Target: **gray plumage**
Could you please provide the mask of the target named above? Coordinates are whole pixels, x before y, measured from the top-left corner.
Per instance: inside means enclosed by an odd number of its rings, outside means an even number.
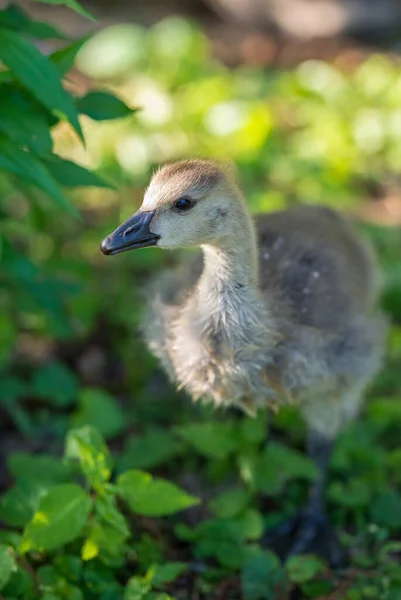
[[[309,451],[319,468],[319,477],[311,491],[293,548],[294,552],[310,550],[313,539],[320,541],[326,536],[331,564],[338,564],[340,556],[326,523],[323,496],[326,469],[334,437],[358,413],[366,388],[381,367],[387,324],[378,306],[380,283],[373,253],[347,220],[329,208],[318,206],[299,206],[280,212],[258,215],[252,218],[231,172],[210,161],[190,160],[163,166],[152,178],[140,210],[103,241],[102,250],[107,254],[150,245],[167,248],[201,247],[197,252],[187,253],[178,269],[164,272],[152,282],[145,292],[147,307],[142,333],[151,352],[158,357],[171,380],[195,399],[211,400],[218,406],[236,405],[251,415],[260,407],[277,408],[286,403],[297,404],[309,428]]]
[[[195,398],[211,399],[218,405],[236,404],[252,415],[257,408],[268,405],[275,407],[288,402],[297,403],[310,426],[332,438],[357,412],[365,389],[380,367],[384,344],[385,322],[377,306],[379,286],[376,268],[372,253],[344,218],[326,207],[300,206],[285,211],[257,216],[251,221],[244,203],[231,179],[225,181],[231,201],[229,209],[215,190],[222,190],[217,178],[203,201],[214,219],[231,221],[231,234],[219,245],[209,244],[176,271],[164,273],[148,289],[148,309],[143,333],[150,349],[161,361],[171,379]],[[193,194],[192,185],[204,163],[190,161],[167,166],[156,175],[148,191],[154,203],[154,188],[168,200]],[[182,228],[191,219],[197,220],[195,208],[182,216]],[[174,178],[190,179],[183,184],[174,183]],[[162,232],[162,215],[160,225],[152,230]]]

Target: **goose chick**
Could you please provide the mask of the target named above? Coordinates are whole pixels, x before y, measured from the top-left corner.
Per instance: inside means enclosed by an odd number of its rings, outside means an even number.
[[[155,173],[145,194],[142,207],[102,242],[102,252],[112,254],[147,246],[171,249],[200,246],[201,251],[193,255],[176,271],[165,273],[152,284],[144,333],[149,348],[161,361],[170,378],[194,398],[212,399],[216,405],[236,405],[252,415],[261,407],[297,403],[308,427],[308,449],[319,470],[319,477],[311,489],[308,502],[291,531],[293,542],[291,554],[317,549],[334,563],[340,560],[337,544],[328,526],[324,506],[324,492],[326,468],[336,436],[358,413],[365,389],[380,367],[386,330],[385,321],[377,306],[379,288],[376,265],[371,252],[345,219],[326,207],[298,206],[285,211],[259,215],[252,219],[232,173],[207,160],[187,160],[164,166]]]

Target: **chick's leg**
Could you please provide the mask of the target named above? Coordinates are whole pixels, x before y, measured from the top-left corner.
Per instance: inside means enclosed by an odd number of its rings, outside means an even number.
[[[328,465],[333,449],[333,440],[311,429],[308,436],[308,454],[317,466],[318,473],[316,481],[312,484],[306,505],[299,514],[295,526],[295,539],[289,552],[289,556],[302,553],[313,552],[323,555],[334,566],[340,565],[344,559],[344,553],[328,521],[325,506],[325,491]]]
[[[329,523],[326,512],[325,501],[325,492],[327,477],[327,469],[334,443],[333,438],[325,436],[311,429],[308,436],[308,453],[317,466],[318,473],[317,478],[310,488],[306,505],[292,517],[285,521],[275,529],[267,532],[264,538],[266,545],[278,553],[283,560],[297,554],[311,553],[320,555],[328,561],[332,567],[337,567],[345,564],[346,558],[345,553]]]

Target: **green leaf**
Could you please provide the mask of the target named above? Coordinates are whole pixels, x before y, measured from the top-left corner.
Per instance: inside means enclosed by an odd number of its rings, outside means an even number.
[[[62,483],[68,481],[71,476],[71,471],[67,465],[62,462],[62,460],[51,455],[39,454],[31,454],[23,452],[17,452],[12,454],[8,460],[8,465],[11,472],[16,480],[23,480],[32,482],[51,483]]]
[[[256,540],[260,538],[263,534],[264,530],[264,520],[262,514],[257,510],[253,508],[248,508],[244,513],[236,517],[234,521],[237,524],[240,535],[245,539],[250,540]]]
[[[294,479],[304,479],[308,481],[314,481],[317,475],[317,470],[315,465],[311,459],[300,452],[290,449],[279,443],[270,443],[258,459],[254,475],[254,484],[258,490],[268,495],[276,495],[281,492],[286,483]]]
[[[53,113],[65,120],[69,121],[83,140],[83,136],[76,109],[71,98],[62,86],[57,68],[33,45],[16,32],[5,29],[0,29],[0,58],[22,85],[31,92],[34,97]]]
[[[58,548],[76,539],[81,533],[91,510],[92,502],[90,498],[82,488],[75,484],[63,484],[51,489],[41,501],[32,519],[25,528],[21,547],[23,553],[34,549],[41,550],[49,550]]]
[[[329,498],[338,505],[351,509],[366,507],[370,505],[372,496],[374,490],[369,486],[369,482],[361,477],[354,477],[349,479],[345,482],[336,481],[329,485],[328,494]]]
[[[34,390],[39,397],[47,399],[53,405],[62,407],[71,405],[76,399],[78,391],[78,381],[74,374],[61,363],[55,361],[46,364],[35,371],[32,382]]]
[[[371,509],[371,517],[374,523],[384,527],[388,527],[397,530],[401,527],[401,496],[395,489],[389,489],[379,494],[379,495],[373,502]]]
[[[107,557],[117,558],[124,554],[124,548],[125,542],[129,534],[124,534],[115,528],[103,523],[103,524],[95,520],[92,520],[87,529],[87,536],[81,552],[82,559],[85,561],[89,561],[96,557],[100,553]]]
[[[60,76],[63,76],[69,72],[73,68],[77,54],[88,40],[90,36],[86,36],[67,46],[62,49],[56,51],[50,55],[49,59],[56,68]]]
[[[91,20],[95,20],[93,16],[75,0],[35,0],[38,2],[51,5],[64,5],[85,17]]]
[[[84,114],[94,120],[101,121],[117,119],[131,115],[137,110],[135,109],[131,109],[121,100],[109,92],[99,91],[90,92],[76,101],[76,103],[79,113]]]
[[[117,558],[124,554],[125,550],[125,542],[131,534],[130,529],[124,517],[117,507],[114,496],[100,496],[96,499],[95,508],[95,517],[97,518],[92,519],[87,530],[87,536],[81,554],[84,561],[91,560],[100,554],[102,558],[109,557]]]
[[[249,552],[242,568],[241,583],[243,595],[245,600],[276,600],[279,588],[284,588],[284,574],[277,556],[271,552],[256,548],[252,548]]]
[[[170,583],[176,580],[181,574],[187,570],[187,566],[186,563],[180,562],[168,562],[162,565],[156,564],[151,566],[147,573],[146,578],[150,578],[154,587],[159,587],[167,583]]]
[[[181,448],[181,444],[176,440],[170,432],[160,429],[152,429],[141,436],[132,436],[128,438],[125,450],[118,462],[119,470],[123,471],[134,468],[145,469],[150,469],[170,461],[173,457],[177,455]]]
[[[124,595],[123,600],[146,600],[146,597],[151,588],[151,583],[147,578],[135,576],[130,578],[128,582],[124,591]]]
[[[0,392],[0,398],[1,402],[5,405],[13,403],[26,394],[29,388],[27,384],[23,381],[15,377],[5,377],[3,376],[1,381]]]
[[[43,162],[57,183],[65,187],[91,187],[89,186],[108,188],[112,186],[95,173],[71,161],[52,155],[53,156],[44,158]]]
[[[2,544],[0,544],[0,590],[2,590],[9,580],[14,569],[16,565],[14,556],[13,549]]]
[[[53,591],[55,594],[60,586],[60,583],[63,588],[66,582],[64,576],[63,578],[54,567],[50,565],[45,565],[38,568],[36,572],[38,582],[41,588],[46,592]]]
[[[76,583],[80,581],[82,577],[82,573],[83,567],[82,562],[79,556],[64,554],[60,554],[62,555],[54,556],[53,563],[57,568],[59,572],[70,581]]]
[[[138,470],[131,470],[121,475],[118,479],[117,484],[118,490],[122,497],[128,504],[133,511],[139,514],[147,516],[160,516],[169,515],[183,510],[199,503],[198,499],[188,494],[183,490],[171,483],[162,479],[154,478],[148,473]]]
[[[259,411],[256,417],[246,417],[242,419],[240,432],[242,439],[246,442],[257,444],[265,441],[267,437],[267,415],[266,411]]]
[[[0,168],[19,176],[28,183],[34,184],[47,193],[61,206],[73,214],[77,214],[75,208],[66,200],[48,171],[31,153],[23,150],[9,141],[0,139]]]
[[[88,388],[81,391],[79,395],[78,408],[71,421],[76,428],[85,425],[90,425],[96,428],[106,439],[114,437],[122,432],[126,426],[125,416],[120,406],[114,398],[105,391],[97,388]]]
[[[0,26],[4,26],[41,40],[46,39],[56,39],[65,40],[66,36],[58,29],[46,23],[37,21],[32,21],[27,14],[18,5],[10,4],[4,11],[0,11]]]
[[[114,571],[109,567],[97,561],[90,562],[84,570],[84,581],[87,587],[91,591],[92,597],[98,598],[100,594],[110,593],[116,589],[120,589],[120,586],[116,580]]]
[[[13,570],[10,578],[3,591],[4,598],[15,600],[23,598],[36,598],[33,577],[25,569],[17,565],[17,569]]]
[[[197,540],[196,547],[198,557],[215,557],[221,565],[230,569],[239,569],[244,560],[246,548],[239,524],[233,520],[210,519],[201,523],[196,530],[196,536]]]
[[[1,496],[0,503],[0,519],[10,526],[17,527],[22,527],[31,519],[38,506],[41,499],[47,494],[49,487],[41,482],[23,481],[19,481],[16,485]]]
[[[208,457],[222,459],[228,456],[236,448],[238,441],[235,431],[231,423],[197,423],[180,426],[175,429],[180,436],[188,443],[194,447],[198,452]]]
[[[301,556],[293,556],[289,558],[286,564],[286,571],[290,580],[291,581],[298,584],[309,582],[315,577],[325,571],[326,567],[323,561],[319,557],[311,555],[303,555]]]
[[[69,459],[78,460],[80,464],[82,472],[90,483],[95,487],[103,487],[104,483],[110,479],[112,462],[109,451],[100,433],[93,427],[88,426],[77,429],[73,429],[68,432],[66,443],[65,456]]]
[[[221,494],[215,498],[209,503],[209,507],[215,515],[221,518],[231,518],[235,516],[239,513],[244,510],[248,503],[250,498],[249,493],[245,488],[235,488]]]
[[[125,537],[129,536],[131,532],[127,522],[125,518],[116,505],[116,500],[114,495],[108,495],[104,496],[99,496],[96,501],[95,508],[96,515],[100,521],[109,525],[116,529]]]

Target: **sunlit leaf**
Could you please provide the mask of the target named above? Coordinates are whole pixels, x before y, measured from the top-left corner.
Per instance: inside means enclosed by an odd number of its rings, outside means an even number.
[[[34,549],[48,550],[58,548],[75,539],[80,535],[88,517],[92,504],[91,499],[84,490],[75,484],[62,484],[50,490],[46,496],[40,502],[37,510],[25,529],[21,547],[24,552]]]
[[[76,429],[69,430],[66,441],[65,453],[66,459],[73,459],[78,461],[85,476],[93,486],[101,486],[110,479],[112,462],[109,451],[100,433],[94,427],[87,426]]]
[[[199,503],[198,499],[188,494],[183,490],[168,481],[162,479],[154,478],[148,473],[138,470],[131,470],[122,474],[118,479],[117,484],[119,492],[123,498],[134,512],[147,516],[162,516],[172,514],[186,509]]]

